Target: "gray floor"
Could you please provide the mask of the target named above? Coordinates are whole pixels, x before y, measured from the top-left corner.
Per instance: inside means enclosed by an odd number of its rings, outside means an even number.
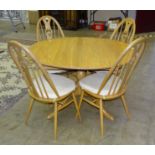
[[[4,42],[8,42],[10,40],[16,40],[21,42],[22,43],[26,43],[31,44],[36,41],[36,25],[32,25],[26,24],[25,23],[26,29],[24,29],[20,26],[17,27],[18,32],[13,32],[12,28],[11,27],[11,23],[6,21],[0,21],[0,41]],[[75,30],[64,30],[65,37],[66,36],[68,37],[73,36],[88,36],[98,37],[101,33],[105,33],[104,32],[96,31],[86,28],[83,28],[77,31]],[[110,35],[108,34],[110,33],[106,33],[106,36]]]
[[[100,135],[99,116],[99,111],[96,109],[84,103],[81,110],[82,120],[81,122],[75,119],[75,113],[74,106],[71,106],[63,111],[59,113],[59,117],[58,126],[59,130],[58,135],[58,140],[54,142],[53,133],[53,120],[47,120],[46,117],[48,113],[53,109],[51,107],[36,103],[34,106],[31,117],[29,121],[29,126],[24,125],[24,119],[25,113],[27,109],[28,97],[27,95],[18,102],[15,106],[2,116],[0,118],[0,144],[155,144],[155,101],[155,60],[155,40],[153,39],[148,40],[146,49],[141,61],[136,69],[132,78],[129,84],[128,90],[126,96],[131,114],[132,117],[130,121],[128,121],[120,101],[118,100],[114,101],[110,101],[106,103],[106,109],[114,116],[115,120],[112,122],[108,120],[104,119],[105,130],[105,134],[102,138]],[[81,35],[86,31],[82,30]]]

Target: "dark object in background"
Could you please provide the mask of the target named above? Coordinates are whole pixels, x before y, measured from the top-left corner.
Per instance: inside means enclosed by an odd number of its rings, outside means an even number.
[[[41,10],[40,9],[39,14],[40,17],[44,15],[50,15],[57,19],[57,20],[60,24],[63,29],[73,30],[77,30],[79,28],[87,27],[88,23],[87,25],[87,10]]]
[[[137,10],[136,13],[136,33],[141,33],[150,32],[154,32],[155,30],[155,10]]]

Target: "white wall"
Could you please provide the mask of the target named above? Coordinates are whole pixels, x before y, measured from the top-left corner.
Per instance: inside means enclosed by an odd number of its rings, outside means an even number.
[[[109,18],[120,17],[124,18],[124,17],[120,10],[98,10],[95,15],[94,17],[95,21],[105,21],[109,19]],[[131,18],[136,19],[136,10],[129,10],[129,14],[128,12],[129,17],[133,17]],[[90,11],[88,11],[88,24],[90,21]]]

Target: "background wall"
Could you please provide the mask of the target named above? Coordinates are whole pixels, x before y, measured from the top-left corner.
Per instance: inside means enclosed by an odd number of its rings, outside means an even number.
[[[97,21],[105,21],[109,19],[110,18],[116,17],[120,17],[124,18],[124,16],[121,12],[120,10],[98,10],[95,15],[94,17],[96,18],[93,18]],[[128,14],[129,14],[129,17],[133,17],[131,18],[136,19],[136,10],[130,10]],[[90,21],[90,11],[88,11],[88,24]]]
[[[124,18],[123,14],[119,11],[121,10],[98,10],[95,14],[95,20],[98,21],[105,21],[112,17],[120,17]],[[38,20],[38,11],[36,10],[13,10],[18,12],[20,13],[24,23],[25,21],[26,23],[28,22],[33,23],[31,22],[32,20],[30,19],[37,20]],[[5,16],[7,16],[6,11],[7,10],[0,10],[0,20],[6,19],[4,20],[10,20]],[[136,19],[136,10],[130,10],[129,13],[129,17],[131,17],[135,19]],[[88,24],[90,21],[90,10],[88,10]],[[1,16],[1,12],[3,12],[4,16],[5,17]],[[37,19],[34,19],[35,18]]]

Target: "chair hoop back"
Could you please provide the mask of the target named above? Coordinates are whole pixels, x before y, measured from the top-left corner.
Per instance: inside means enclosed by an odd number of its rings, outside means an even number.
[[[44,40],[50,40],[54,38],[57,38],[64,37],[64,34],[60,25],[56,19],[54,17],[46,15],[47,16],[43,16],[38,20],[36,30],[36,37],[37,41]]]
[[[16,41],[10,41],[8,44],[8,50],[17,67],[22,74],[23,77],[28,87],[29,92],[34,96],[37,98],[45,99],[49,99],[47,87],[46,88],[47,84],[49,89],[50,88],[53,93],[58,97],[59,97],[59,95],[54,84],[52,80],[47,72],[38,61],[32,54],[28,49],[18,42]]]
[[[110,39],[115,40],[119,40],[124,42],[129,43],[132,41],[133,41],[135,33],[136,26],[135,24],[135,20],[131,18],[126,18],[122,20],[112,34],[110,38]]]
[[[99,95],[102,91],[106,85],[107,84],[108,84],[110,80],[110,86],[108,91],[108,95],[116,95],[126,91],[127,85],[130,78],[134,70],[142,55],[145,48],[145,39],[141,37],[130,43],[127,48],[123,51],[122,55],[121,55],[113,66],[109,71],[106,76],[103,80],[101,85],[99,89],[97,94]],[[125,61],[128,60],[127,62]],[[127,63],[124,63],[125,62]]]

